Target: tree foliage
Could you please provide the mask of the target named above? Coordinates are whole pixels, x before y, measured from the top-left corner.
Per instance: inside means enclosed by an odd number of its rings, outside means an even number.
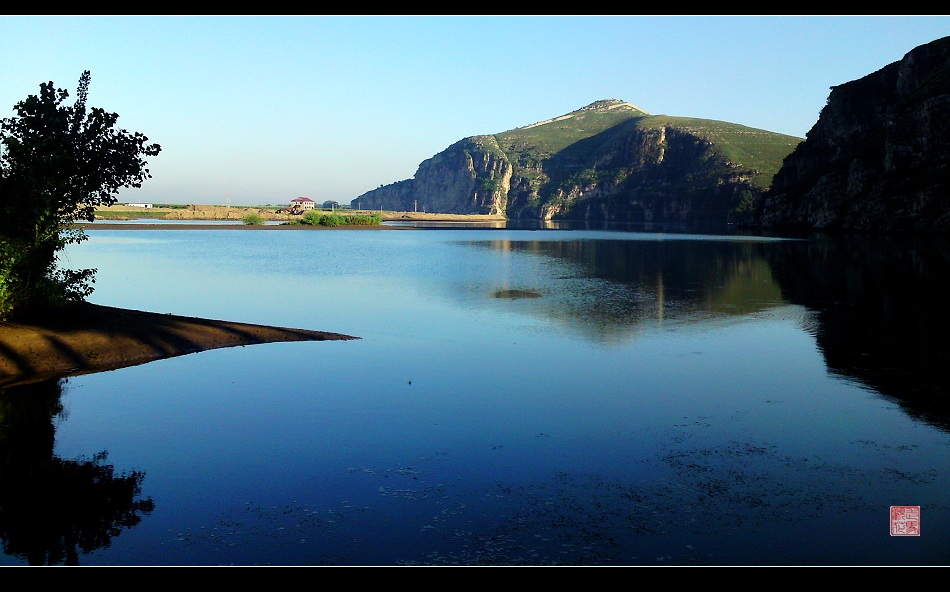
[[[66,245],[84,240],[85,234],[71,225],[80,220],[93,221],[96,206],[115,204],[120,188],[138,188],[150,176],[145,158],[158,155],[161,149],[158,144],[149,144],[146,136],[116,127],[118,115],[99,108],[87,107],[90,73],[86,71],[80,77],[75,104],[67,105],[68,91],[55,88],[53,82],[40,84],[40,95],[31,95],[14,107],[15,116],[0,121],[0,282],[0,318],[18,308],[56,304],[85,298],[91,293],[95,270],[57,269],[58,256]]]

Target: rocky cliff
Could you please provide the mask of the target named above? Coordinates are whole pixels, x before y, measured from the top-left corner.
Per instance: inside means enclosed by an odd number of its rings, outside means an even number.
[[[413,179],[397,182],[366,193],[353,200],[352,205],[363,209],[375,209],[380,208],[399,211],[420,211],[464,214],[475,213],[500,215],[505,213],[508,186],[513,168],[493,136],[478,136],[464,139],[422,163]]]
[[[817,122],[794,152],[786,158],[770,189],[758,205],[759,220],[764,226],[854,231],[950,231],[950,41],[950,36],[916,48],[898,61],[862,78],[833,88]]]
[[[414,177],[364,193],[352,201],[353,208],[456,213],[488,213],[528,219],[576,219],[645,222],[732,222],[752,214],[751,206],[768,185],[785,156],[789,154],[802,139],[718,121],[651,115],[634,105],[618,100],[603,100],[563,116],[494,135],[476,136],[461,140],[419,165]]]

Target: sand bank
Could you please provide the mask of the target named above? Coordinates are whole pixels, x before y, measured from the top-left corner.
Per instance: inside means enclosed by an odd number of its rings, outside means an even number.
[[[219,348],[278,342],[339,340],[359,339],[348,335],[326,332],[205,319],[122,309],[85,303],[80,303],[58,312],[17,318],[0,324],[0,387],[50,378],[76,375],[136,365],[155,360]]]

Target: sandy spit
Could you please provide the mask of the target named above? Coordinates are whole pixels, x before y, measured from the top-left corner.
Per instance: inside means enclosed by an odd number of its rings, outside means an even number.
[[[130,310],[85,303],[80,303],[59,311],[23,316],[0,323],[0,387],[59,377],[64,377],[136,365],[155,360],[219,348],[279,342],[349,340],[359,338],[341,334],[301,329],[268,326]]]

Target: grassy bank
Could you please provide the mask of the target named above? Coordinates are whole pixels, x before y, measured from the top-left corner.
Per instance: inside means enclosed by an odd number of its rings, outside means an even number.
[[[376,212],[367,214],[361,213],[342,214],[337,212],[332,212],[328,213],[316,210],[311,210],[299,217],[288,222],[290,224],[299,224],[315,226],[333,226],[356,225],[380,225],[382,222],[382,213]]]

